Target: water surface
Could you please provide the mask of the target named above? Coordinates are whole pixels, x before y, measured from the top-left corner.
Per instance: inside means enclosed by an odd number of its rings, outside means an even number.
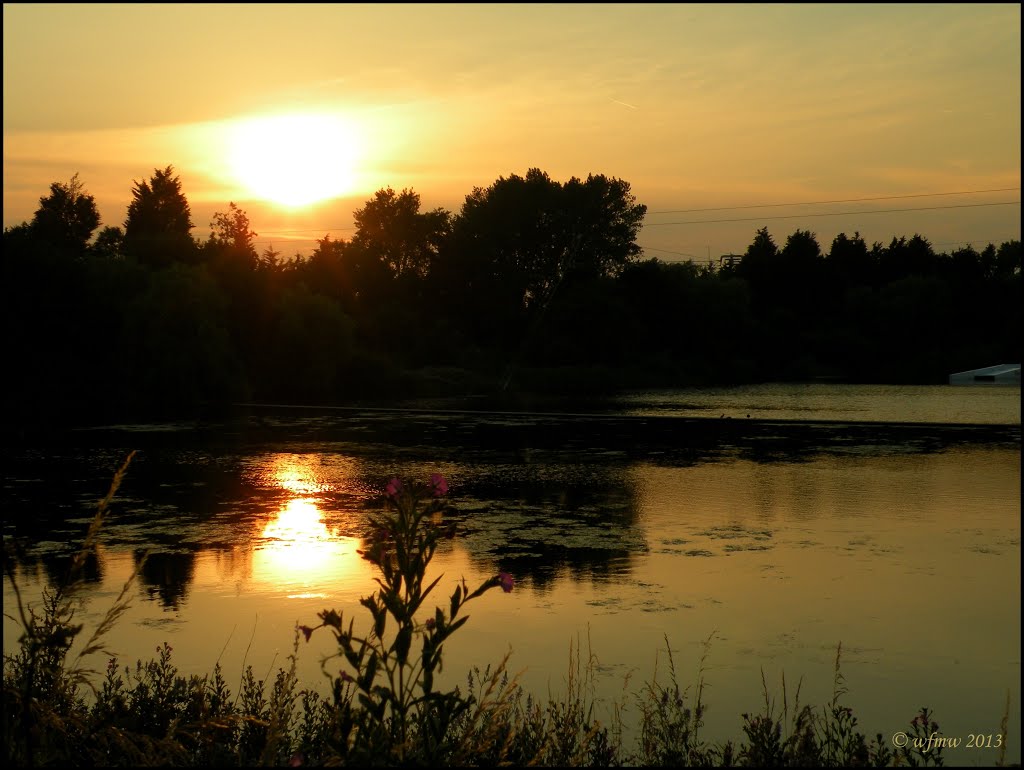
[[[472,619],[449,644],[445,677],[461,683],[469,666],[496,663],[511,649],[510,667],[535,694],[564,692],[572,644],[596,655],[595,697],[632,701],[643,681],[666,671],[666,638],[682,685],[694,685],[703,654],[708,738],[741,737],[741,713],[762,708],[761,671],[771,686],[804,678],[802,701],[821,704],[830,697],[837,645],[841,643],[848,698],[867,734],[903,730],[922,704],[933,708],[946,735],[997,731],[1008,687],[1012,697],[1010,758],[1019,761],[1020,681],[1020,461],[1019,388],[897,389],[777,386],[723,391],[637,394],[588,417],[459,412],[260,410],[220,423],[107,426],[5,449],[5,537],[16,537],[29,551],[20,576],[29,597],[60,570],[127,449],[139,448],[104,529],[82,618],[94,623],[113,601],[144,549],[150,549],[133,607],[114,632],[114,645],[127,661],[150,656],[167,640],[183,672],[206,674],[219,659],[231,683],[247,663],[265,677],[291,653],[295,622],[315,625],[318,610],[335,608],[363,620],[357,599],[373,590],[372,574],[358,554],[385,482],[394,475],[425,479],[434,471],[448,477],[459,535],[439,552],[436,563],[445,597],[463,575],[471,584],[504,569],[518,581],[511,595],[493,591],[467,608]],[[324,687],[319,658],[331,649],[326,634],[300,646],[300,672],[306,685]],[[996,758],[964,753],[955,761],[990,765]],[[16,642],[16,628],[5,618],[5,652]],[[5,583],[5,607],[14,599]]]

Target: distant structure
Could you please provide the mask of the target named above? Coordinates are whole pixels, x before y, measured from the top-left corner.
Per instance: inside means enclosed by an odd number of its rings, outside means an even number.
[[[949,385],[972,385],[993,384],[1020,385],[1020,364],[1002,364],[978,369],[955,373],[949,376]]]
[[[734,267],[736,263],[742,260],[742,255],[729,254],[719,256],[720,267],[725,266]]]

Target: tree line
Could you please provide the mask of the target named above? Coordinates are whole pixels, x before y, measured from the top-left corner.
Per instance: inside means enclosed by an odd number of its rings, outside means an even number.
[[[937,253],[922,235],[868,245],[858,233],[838,235],[825,253],[813,232],[796,230],[780,248],[763,227],[743,254],[722,264],[669,263],[646,257],[636,241],[646,212],[625,181],[597,174],[560,183],[538,168],[471,191],[459,211],[423,210],[416,191],[380,189],[354,213],[355,234],[348,240],[324,236],[308,259],[255,248],[250,219],[234,202],[214,215],[208,238],[195,238],[191,207],[171,166],[134,185],[125,223],[101,228],[97,205],[78,178],[51,184],[31,221],[3,230],[9,402],[24,416],[77,416],[103,412],[179,410],[244,401],[326,404],[414,395],[560,391],[595,395],[621,387],[697,385],[822,378],[866,382],[942,382],[950,372],[1020,359],[1020,241]]]

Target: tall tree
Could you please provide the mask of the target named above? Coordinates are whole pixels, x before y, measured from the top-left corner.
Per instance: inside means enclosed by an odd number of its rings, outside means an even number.
[[[461,253],[460,272],[482,291],[496,290],[524,308],[545,304],[565,279],[616,275],[624,266],[639,257],[641,251],[635,242],[647,207],[637,203],[626,181],[591,174],[585,183],[574,177],[563,186],[536,167],[522,177],[516,175],[500,178],[487,189],[477,188],[468,195],[454,226],[457,247]]]
[[[332,240],[330,235],[326,235],[317,242],[316,248],[307,260],[296,263],[295,268],[296,275],[310,290],[341,302],[347,308],[351,307],[355,291],[352,273],[349,269],[350,243],[342,239]]]
[[[222,246],[228,246],[240,253],[248,254],[255,258],[256,251],[252,241],[258,234],[250,229],[250,221],[245,211],[241,209],[233,202],[229,202],[229,212],[216,212],[211,223],[211,231],[210,240]]]
[[[127,254],[152,267],[165,267],[176,262],[195,262],[197,250],[190,233],[193,227],[190,206],[182,191],[180,178],[174,175],[173,167],[169,166],[162,170],[157,168],[149,181],[135,182],[125,224],[124,248]]]
[[[32,237],[67,254],[79,256],[85,252],[88,241],[100,223],[100,218],[94,197],[84,192],[84,188],[76,172],[67,184],[55,182],[50,185],[50,195],[40,198],[39,206],[30,225]]]
[[[890,283],[912,275],[922,276],[935,275],[939,264],[929,240],[916,233],[909,241],[905,237],[893,238],[880,264],[881,279],[883,283]]]
[[[567,216],[567,224],[574,241],[569,263],[564,266],[562,277],[585,279],[600,277],[616,277],[628,265],[637,261],[643,250],[635,243],[646,212],[646,206],[636,202],[628,182],[617,178],[590,174],[585,182],[573,176],[561,189]]]
[[[997,250],[994,271],[997,276],[1020,276],[1022,263],[1021,240],[1011,240],[1001,244]]]
[[[228,212],[215,212],[210,224],[211,232],[209,238],[202,246],[203,260],[214,267],[216,271],[229,280],[238,279],[240,274],[254,271],[259,266],[259,256],[252,240],[258,235],[251,228],[250,221],[245,211],[230,201]]]
[[[451,215],[442,208],[420,213],[421,197],[411,189],[404,189],[398,194],[391,187],[376,191],[374,198],[353,213],[356,231],[352,244],[367,256],[380,262],[392,276],[415,275],[422,277],[426,275],[444,240],[450,231]]]
[[[852,239],[842,231],[833,239],[827,259],[834,275],[840,284],[845,288],[858,285],[869,285],[873,279],[872,262],[866,242],[856,231]]]
[[[747,248],[736,270],[737,275],[747,280],[755,291],[759,291],[762,286],[770,281],[777,264],[778,248],[766,227],[757,230],[753,241]]]

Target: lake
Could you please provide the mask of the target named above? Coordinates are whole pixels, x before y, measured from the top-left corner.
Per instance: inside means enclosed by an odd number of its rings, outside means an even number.
[[[593,689],[601,713],[616,698],[636,717],[634,695],[655,672],[664,679],[669,644],[681,686],[695,687],[703,655],[706,739],[742,738],[740,713],[763,709],[762,674],[780,703],[783,674],[790,696],[802,677],[801,703],[823,704],[830,698],[837,645],[851,705],[866,735],[905,730],[921,706],[928,706],[948,737],[998,733],[1008,689],[1011,700],[1008,760],[1020,762],[1020,387],[852,386],[820,384],[636,393],[599,404],[560,404],[542,412],[506,413],[485,402],[416,402],[399,409],[250,407],[231,419],[186,423],[111,425],[8,440],[4,448],[5,535],[28,548],[18,578],[29,599],[60,572],[127,451],[139,450],[111,508],[80,617],[90,629],[115,599],[144,549],[150,549],[132,607],[111,635],[124,663],[151,657],[165,640],[183,673],[208,673],[219,659],[234,690],[245,662],[261,679],[287,663],[296,622],[316,626],[318,611],[331,607],[366,621],[357,599],[373,590],[372,574],[358,552],[388,479],[445,474],[459,532],[435,557],[443,604],[461,576],[473,585],[502,569],[516,576],[513,592],[492,591],[466,607],[471,620],[446,646],[444,682],[462,684],[470,667],[495,664],[511,650],[509,667],[536,696],[565,692],[572,646],[595,655]],[[332,650],[326,632],[298,648],[303,684],[327,691],[319,659]],[[995,749],[961,749],[946,753],[947,762],[984,765],[996,761]],[[5,616],[4,650],[15,647],[18,628]],[[15,599],[5,581],[5,613]]]

